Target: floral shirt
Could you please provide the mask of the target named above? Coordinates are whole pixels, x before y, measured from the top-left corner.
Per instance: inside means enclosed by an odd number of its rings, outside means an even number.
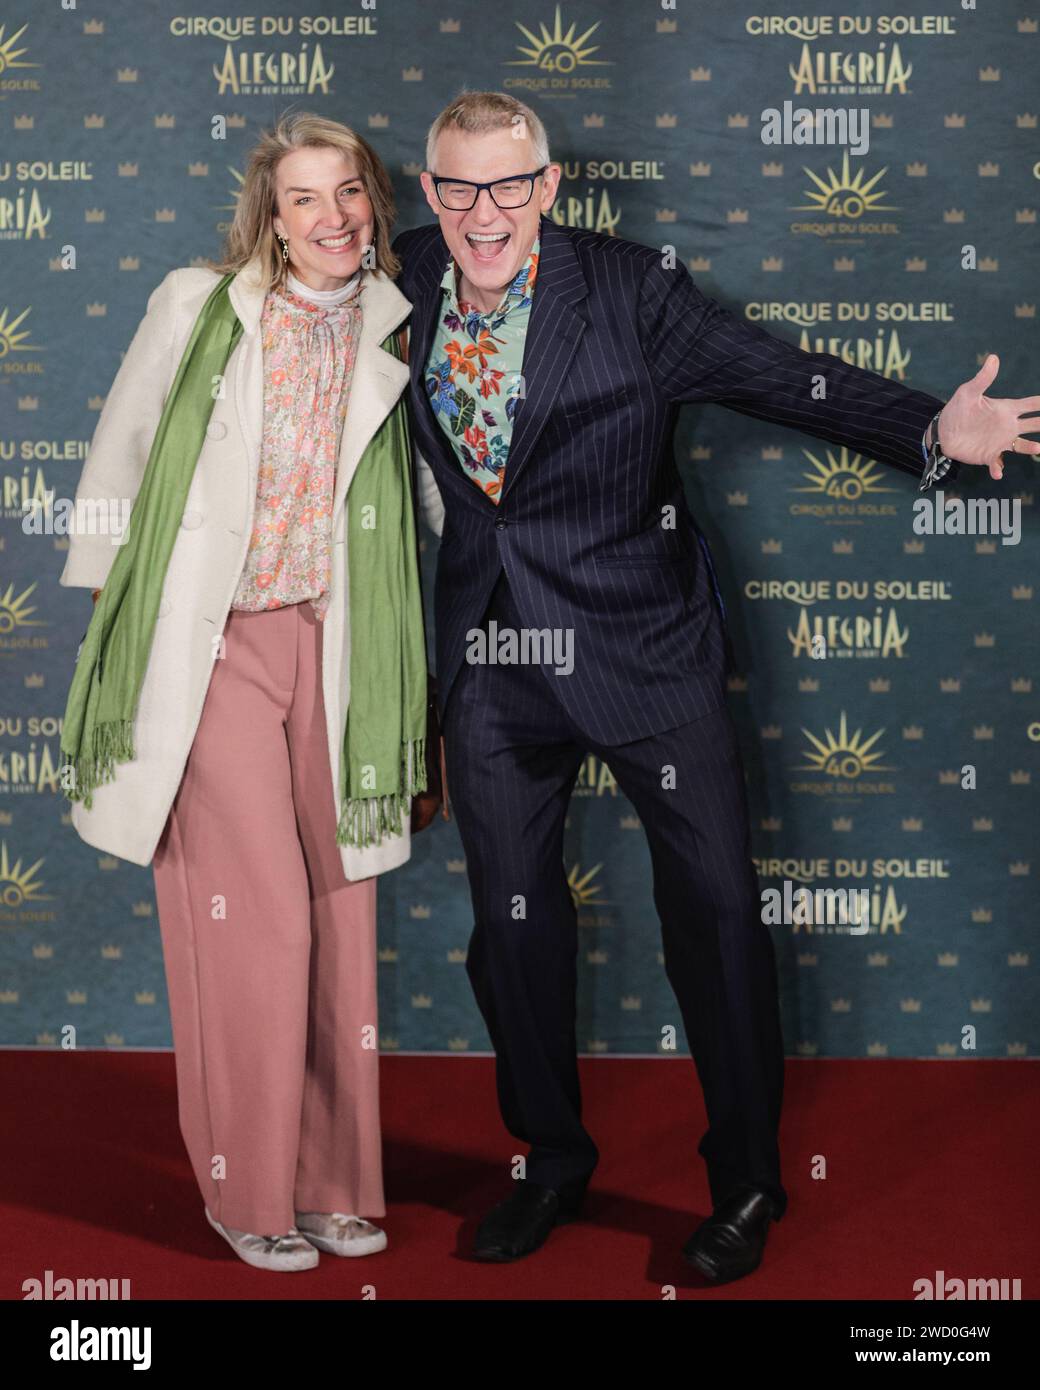
[[[497,505],[501,491],[517,403],[522,395],[521,368],[539,258],[540,237],[536,236],[530,253],[495,310],[487,314],[458,297],[457,264],[451,257],[441,282],[442,298],[440,316],[426,367],[425,381],[432,408],[467,476]]]
[[[258,612],[310,600],[318,617],[324,618],[330,600],[332,512],[338,454],[361,326],[361,288],[342,303],[327,309],[301,297],[286,286],[268,292],[261,317],[264,376],[263,433],[254,524],[246,560],[232,608]]]

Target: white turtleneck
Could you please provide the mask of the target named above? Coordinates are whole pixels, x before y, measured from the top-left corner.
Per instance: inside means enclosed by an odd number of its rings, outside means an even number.
[[[329,291],[319,291],[311,288],[296,277],[290,270],[287,274],[287,282],[290,289],[299,296],[313,302],[320,307],[327,308],[337,306],[353,296],[359,288],[361,272],[359,271],[340,288]]]

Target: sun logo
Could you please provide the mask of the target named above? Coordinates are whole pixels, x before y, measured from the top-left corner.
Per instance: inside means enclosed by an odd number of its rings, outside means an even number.
[[[6,841],[0,844],[0,903],[7,908],[17,908],[29,902],[49,900],[50,895],[41,892],[44,884],[34,876],[44,861],[42,857],[29,867],[23,870],[21,858],[11,865]]]
[[[40,620],[32,619],[30,615],[38,610],[33,606],[27,606],[26,601],[38,585],[36,581],[18,595],[14,594],[14,584],[9,584],[8,588],[0,597],[0,636],[7,635],[17,628],[21,627],[45,625]]]
[[[599,863],[582,875],[579,864],[575,863],[568,875],[568,884],[575,907],[605,905],[610,901],[599,896],[602,890],[602,884],[593,884],[591,881],[603,866]]]
[[[229,204],[219,206],[217,211],[233,211],[237,206],[244,183],[244,176],[232,166],[228,166],[228,171],[232,177],[233,183],[229,193],[232,200]]]
[[[13,351],[41,351],[42,349],[24,340],[30,336],[28,330],[18,332],[19,326],[31,311],[28,307],[15,319],[9,320],[9,312],[6,306],[0,310],[0,360]]]
[[[8,68],[40,66],[38,63],[22,61],[22,57],[27,50],[26,48],[15,49],[13,46],[25,31],[28,26],[24,25],[4,42],[3,37],[5,26],[0,25],[0,76]]]
[[[837,738],[828,727],[822,740],[803,727],[802,732],[817,751],[805,753],[810,762],[798,766],[797,770],[822,772],[830,776],[845,779],[856,779],[862,772],[887,771],[894,769],[877,761],[883,755],[880,750],[873,752],[872,747],[885,731],[881,729],[864,740],[859,729],[850,737],[847,726],[847,717],[843,710]]]
[[[578,66],[601,65],[614,65],[607,60],[597,60],[590,56],[598,50],[598,45],[588,46],[587,41],[599,26],[599,21],[592,25],[580,35],[576,34],[576,24],[572,23],[564,34],[560,8],[558,4],[555,13],[555,25],[551,34],[543,22],[540,26],[540,36],[534,34],[518,21],[513,21],[533,46],[516,45],[520,51],[527,55],[523,60],[511,60],[507,65],[533,65],[545,72],[568,73]]]
[[[820,494],[846,501],[857,501],[862,495],[892,492],[893,488],[882,486],[881,481],[885,474],[878,464],[857,454],[850,457],[848,448],[842,447],[838,456],[828,449],[826,461],[822,460],[812,450],[802,450],[812,464],[815,471],[804,472],[802,476],[809,481],[810,487],[790,489],[795,492]]]
[[[847,219],[856,219],[868,213],[881,210],[896,210],[896,206],[883,203],[884,192],[874,192],[874,186],[887,171],[887,165],[868,180],[862,167],[853,176],[850,169],[848,150],[843,155],[841,176],[828,167],[826,180],[804,165],[802,169],[818,188],[818,192],[807,190],[806,195],[811,201],[790,209],[824,212],[831,216]]]

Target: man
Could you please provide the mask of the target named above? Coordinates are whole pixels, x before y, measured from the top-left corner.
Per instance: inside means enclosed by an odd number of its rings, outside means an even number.
[[[599,1153],[582,1124],[575,1037],[576,915],[562,862],[563,828],[571,788],[587,751],[606,761],[649,836],[665,960],[705,1097],[709,1127],[698,1148],[706,1162],[714,1211],[683,1247],[688,1259],[715,1283],[742,1277],[759,1265],[769,1223],[786,1210],[777,1143],[784,1065],[773,944],[760,916],[741,761],[725,698],[724,634],[710,559],[685,500],[671,445],[680,404],[713,401],[853,448],[930,484],[965,461],[1002,476],[1002,450],[1036,453],[1040,445],[1016,440],[1022,410],[1040,410],[1040,397],[999,402],[981,395],[997,371],[994,357],[946,403],[821,354],[806,354],[727,313],[652,248],[555,224],[549,217],[562,167],[550,162],[544,126],[527,106],[500,93],[464,93],[431,126],[422,185],[439,224],[404,233],[394,244],[404,263],[400,287],[413,302],[410,351],[416,446],[425,460],[420,485],[443,498],[444,516],[435,590],[438,683],[450,790],[466,855],[475,919],[466,967],[496,1051],[498,1098],[508,1131],[529,1145],[524,1177],[479,1225],[474,1254],[509,1261],[539,1248],[555,1225],[576,1215]],[[566,639],[573,658],[538,664],[486,661],[486,648],[506,631]]]

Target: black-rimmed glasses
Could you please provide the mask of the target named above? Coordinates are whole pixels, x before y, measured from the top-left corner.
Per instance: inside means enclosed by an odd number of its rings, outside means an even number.
[[[446,209],[454,211],[468,211],[474,207],[481,190],[486,189],[497,206],[502,209],[516,209],[528,204],[532,196],[535,179],[542,175],[548,164],[530,173],[514,175],[487,183],[478,183],[430,175],[439,200]]]

